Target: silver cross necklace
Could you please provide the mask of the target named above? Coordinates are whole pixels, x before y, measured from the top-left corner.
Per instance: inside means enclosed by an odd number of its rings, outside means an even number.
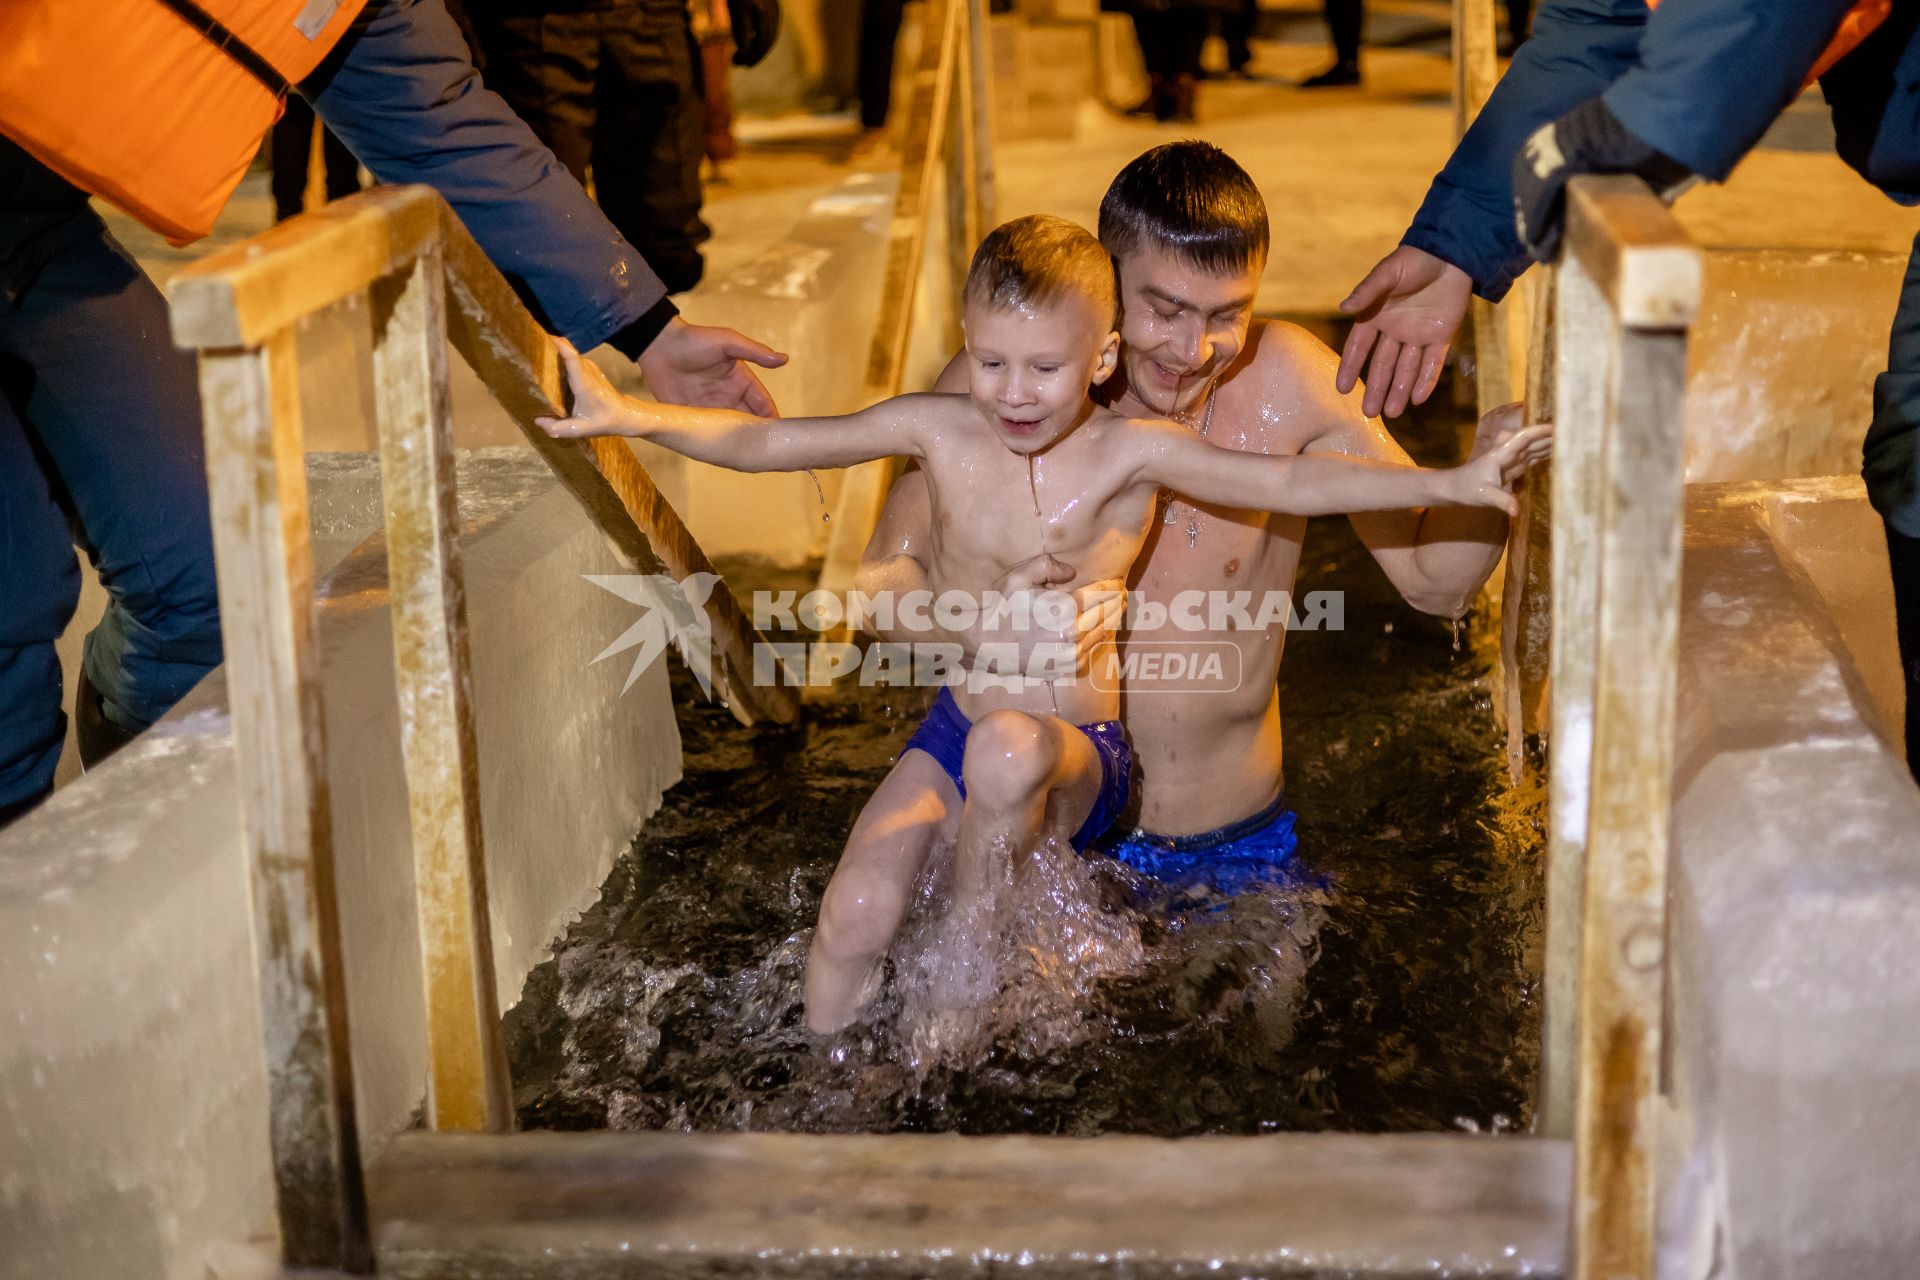
[[[1206,439],[1210,429],[1215,403],[1217,377],[1207,385],[1205,405],[1198,433],[1199,438]],[[1189,502],[1187,509],[1186,531],[1189,548],[1196,547],[1199,534],[1198,508]],[[1170,526],[1177,523],[1174,494],[1168,490],[1162,524]],[[1183,415],[1177,418],[1184,425],[1192,425]]]

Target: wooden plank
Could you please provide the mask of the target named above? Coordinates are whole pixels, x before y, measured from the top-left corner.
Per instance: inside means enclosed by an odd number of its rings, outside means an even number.
[[[616,549],[641,574],[663,573],[682,581],[696,573],[714,573],[711,563],[622,439],[556,441],[532,424],[536,416],[563,416],[566,392],[553,343],[449,210],[442,208],[450,337],[455,347],[521,428],[525,436]],[[742,723],[792,724],[799,716],[799,700],[793,688],[754,685],[752,651],[759,637],[733,595],[722,582],[701,607],[708,618],[716,651],[713,666],[715,692]]]
[[[1454,130],[1456,139],[1464,133],[1488,100],[1498,80],[1496,19],[1493,0],[1453,0],[1451,50],[1452,54]]]
[[[1498,80],[1497,41],[1493,0],[1453,0],[1452,50],[1454,131],[1456,139],[1463,135],[1484,106]],[[1474,297],[1470,306],[1471,341],[1474,353],[1475,401],[1479,416],[1514,400],[1509,352],[1507,307]]]
[[[946,196],[945,237],[950,297],[958,302],[963,296],[965,280],[970,268],[972,255],[986,229],[979,226],[974,121],[974,80],[970,73],[971,45],[963,32],[956,38],[957,54],[962,64],[954,76],[941,148],[945,163],[944,184]],[[970,0],[952,5],[956,19],[964,23],[970,14]]]
[[[933,203],[957,75],[963,0],[929,0],[921,49],[908,97],[905,141],[888,242],[878,315],[868,358],[864,394],[869,403],[901,394]],[[879,519],[897,464],[888,458],[847,469],[829,529],[828,546],[816,588],[843,598],[851,591],[863,552]]]
[[[1561,1272],[1570,1171],[1568,1144],[1543,1139],[1442,1134],[1300,1134],[1172,1140],[1119,1136],[1085,1139],[911,1135],[600,1133],[484,1136],[401,1134],[386,1148],[373,1176],[382,1274],[404,1277],[552,1276],[767,1275],[817,1268],[820,1274],[924,1276],[1019,1269],[1022,1274],[1084,1276],[1096,1268],[1143,1276],[1212,1274],[1545,1276]]]
[[[1501,719],[1507,731],[1510,776],[1519,783],[1525,738],[1543,732],[1549,681],[1552,504],[1551,461],[1531,471],[1520,493],[1520,515],[1511,523],[1501,596]],[[1535,305],[1531,311],[1533,323],[1527,354],[1525,417],[1529,423],[1553,423],[1554,310],[1554,267],[1542,267],[1535,279]]]
[[[1668,209],[1651,194],[1645,182],[1627,174],[1577,178],[1568,184],[1565,257],[1579,260],[1611,306],[1620,324],[1628,328],[1676,328],[1691,324],[1698,315],[1703,276],[1702,260]]]
[[[369,1272],[371,1260],[357,1136],[325,755],[297,361],[293,331],[285,328],[257,349],[202,352],[200,374],[227,682],[250,877],[270,1111],[270,1136],[284,1259],[289,1263]]]
[[[1614,347],[1606,301],[1578,261],[1566,260],[1557,270],[1555,404],[1556,437],[1550,496],[1554,522],[1550,555],[1553,585],[1551,601],[1549,819],[1541,1095],[1536,1130],[1554,1138],[1572,1136],[1578,1064],[1575,1018],[1588,816],[1594,688],[1594,646],[1599,587],[1599,531],[1602,472],[1600,426],[1606,414]]]
[[[1654,1263],[1657,1108],[1662,1017],[1683,487],[1686,333],[1628,331],[1620,336],[1604,442],[1592,764],[1578,1015],[1580,1066],[1576,1123],[1574,1252],[1580,1277],[1652,1279]]]
[[[426,186],[380,186],[296,217],[190,265],[175,276],[168,285],[173,337],[179,346],[198,349],[255,347],[301,318],[365,291],[372,283],[407,265],[437,233],[442,200]]]
[[[503,1131],[513,1128],[511,1088],[495,978],[481,814],[463,569],[459,547],[441,255],[436,244],[402,272],[376,283],[370,291],[373,361],[400,726],[407,779],[425,993],[428,1055],[427,1121],[432,1128]]]
[[[966,36],[969,48],[967,71],[971,120],[973,166],[973,222],[978,232],[976,240],[997,225],[997,173],[994,160],[996,150],[994,98],[989,67],[991,50],[988,0],[966,0]]]

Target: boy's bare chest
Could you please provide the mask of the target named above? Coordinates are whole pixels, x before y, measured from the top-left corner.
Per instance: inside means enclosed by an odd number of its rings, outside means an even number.
[[[930,469],[937,574],[955,588],[996,579],[1011,568],[1046,553],[1073,567],[1075,584],[1125,575],[1142,548],[1154,514],[1153,490],[1140,486],[1121,487],[1103,468],[1066,466],[1051,458],[1028,459],[1004,454],[1001,458],[972,458],[975,465]]]

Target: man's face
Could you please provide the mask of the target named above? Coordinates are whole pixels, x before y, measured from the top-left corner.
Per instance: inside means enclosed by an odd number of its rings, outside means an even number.
[[[1246,342],[1263,261],[1224,273],[1212,273],[1159,246],[1145,246],[1117,261],[1122,311],[1122,357],[1128,386],[1151,411],[1163,416],[1191,411],[1212,379],[1240,353]]]
[[[1115,365],[1118,337],[1089,301],[1074,294],[1043,305],[998,306],[969,301],[965,321],[971,398],[1010,450],[1024,455],[1043,451],[1078,424],[1089,405],[1088,388],[1110,374]]]

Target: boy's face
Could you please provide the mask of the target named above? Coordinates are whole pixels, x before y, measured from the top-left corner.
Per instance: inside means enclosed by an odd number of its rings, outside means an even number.
[[[1128,386],[1145,405],[1162,416],[1187,413],[1196,406],[1207,385],[1245,346],[1263,262],[1259,260],[1227,273],[1210,272],[1159,246],[1147,245],[1117,261],[1121,306],[1122,355]]]
[[[1048,303],[1006,307],[968,301],[965,320],[971,398],[1009,450],[1029,455],[1046,449],[1078,424],[1089,404],[1088,387],[1106,379],[1116,366],[1118,337],[1090,300],[1077,295],[1067,295]]]

